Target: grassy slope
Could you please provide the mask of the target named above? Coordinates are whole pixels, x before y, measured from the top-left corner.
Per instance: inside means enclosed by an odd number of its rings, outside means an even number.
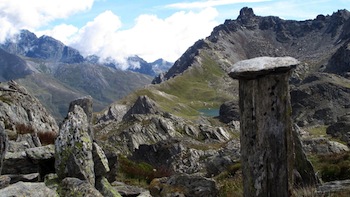
[[[157,85],[153,85],[143,89],[136,91],[120,101],[120,103],[129,105],[133,103],[138,96],[145,95],[156,101],[163,110],[179,116],[190,118],[199,114],[197,110],[203,108],[218,108],[225,100],[235,99],[227,92],[222,91],[225,85],[223,79],[228,77],[226,73],[222,70],[218,64],[203,51],[201,51],[200,57],[201,57],[200,66],[196,65],[192,66],[183,73],[167,81]]]

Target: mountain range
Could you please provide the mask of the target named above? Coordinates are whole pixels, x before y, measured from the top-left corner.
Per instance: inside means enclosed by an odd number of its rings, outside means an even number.
[[[137,196],[141,194],[140,189],[122,183],[146,187],[152,196],[170,196],[175,194],[182,196],[243,196],[241,154],[240,131],[240,116],[238,102],[238,82],[229,76],[233,66],[239,61],[262,56],[280,57],[291,56],[301,61],[290,76],[290,95],[292,108],[293,134],[293,194],[297,196],[324,195],[347,196],[349,192],[350,168],[350,134],[350,11],[339,10],[331,15],[318,15],[315,19],[302,21],[285,20],[275,16],[256,16],[251,8],[241,8],[237,19],[229,19],[215,28],[207,38],[199,40],[184,53],[166,73],[160,74],[151,81],[153,77],[131,71],[116,70],[117,63],[111,59],[101,65],[97,56],[83,58],[74,50],[46,37],[40,40],[49,40],[39,45],[46,49],[41,51],[36,37],[26,31],[27,42],[17,46],[21,42],[4,43],[0,51],[1,81],[16,79],[17,83],[10,81],[0,85],[3,126],[11,138],[10,156],[4,159],[6,174],[29,174],[22,171],[30,168],[30,173],[38,171],[43,174],[55,172],[63,179],[50,189],[70,187],[75,191],[93,191],[95,184],[83,184],[78,180],[99,181],[100,175],[107,178],[105,186],[95,185],[100,192],[116,189],[122,193]],[[41,154],[29,154],[27,147],[21,144],[31,144],[41,149],[50,148],[36,145],[34,141],[38,141],[35,130],[45,129],[50,132],[59,130],[59,135],[51,148],[50,157],[45,157]],[[53,114],[64,116],[67,112],[68,101],[86,94],[93,96],[77,99],[70,103],[70,111],[59,127],[49,115],[31,94],[40,99]],[[129,69],[140,69],[144,62],[137,56],[128,58]],[[77,155],[57,157],[60,151],[67,144],[69,154],[78,149]],[[99,149],[106,153],[96,153],[94,158],[80,159],[80,155],[86,156]],[[56,169],[53,161],[61,162],[67,159],[73,159]],[[44,188],[56,178],[50,175],[45,178]],[[68,189],[57,189],[61,196],[67,196]],[[1,191],[13,189],[17,193],[19,188],[13,184]],[[61,177],[62,172],[70,174],[79,179]],[[216,115],[208,115],[205,111],[217,111]],[[90,141],[101,147],[93,148]],[[34,134],[27,134],[28,126]],[[40,161],[32,162],[33,155]],[[140,70],[155,71],[149,67]],[[250,143],[258,142],[252,136]],[[92,104],[97,112],[92,114]],[[270,148],[279,147],[266,144]],[[88,166],[88,170],[78,166]],[[48,54],[47,49],[55,50]],[[262,155],[256,155],[259,161]],[[270,178],[269,183],[276,184]],[[23,156],[24,149],[28,156]],[[15,143],[20,145],[15,149]],[[94,173],[98,179],[93,179]],[[55,140],[54,135],[49,138]]]
[[[101,110],[114,101],[123,97],[134,90],[150,83],[152,79],[155,75],[165,71],[172,65],[170,62],[160,59],[152,63],[147,62],[137,56],[128,58],[127,62],[129,66],[127,70],[119,69],[118,63],[105,62],[99,61],[100,58],[96,56],[90,56],[85,58],[75,49],[65,45],[61,42],[49,36],[42,36],[38,38],[35,34],[27,30],[22,30],[19,34],[0,45],[0,81],[18,80],[19,83],[23,85],[47,107],[52,114],[58,119],[62,119],[68,110],[68,103],[78,97],[86,95],[91,95],[94,99],[95,104],[93,108],[97,111]]]

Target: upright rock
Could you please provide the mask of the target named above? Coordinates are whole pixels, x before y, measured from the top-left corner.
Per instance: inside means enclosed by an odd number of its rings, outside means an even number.
[[[125,116],[126,117],[128,117],[134,114],[156,114],[160,112],[160,111],[156,103],[151,99],[147,96],[146,95],[138,97],[138,98],[134,104],[129,110]]]
[[[8,138],[6,133],[4,129],[0,123],[0,174],[1,176],[2,166],[3,168],[3,163],[5,156],[6,153],[8,148]]]
[[[69,112],[67,117],[63,123],[59,132],[59,136],[57,138],[55,142],[55,166],[57,174],[60,179],[64,179],[66,177],[75,177],[84,180],[88,181],[91,185],[95,185],[94,166],[92,154],[93,145],[91,137],[88,133],[89,129],[89,124],[88,119],[83,109],[79,105],[74,105],[73,110]]]
[[[291,69],[299,63],[296,59],[289,57],[277,58],[263,57],[241,61],[233,65],[230,76],[235,79],[239,79],[239,94],[241,141],[242,169],[243,175],[244,197],[263,196],[275,196],[284,197],[291,196],[293,183],[292,179],[293,167],[293,142],[291,116],[291,108],[289,92],[289,78]]]

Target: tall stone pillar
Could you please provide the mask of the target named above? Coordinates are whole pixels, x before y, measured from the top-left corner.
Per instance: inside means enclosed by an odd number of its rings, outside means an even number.
[[[241,158],[243,175],[244,197],[284,197],[291,196],[293,183],[292,177],[293,167],[293,148],[291,114],[291,108],[289,90],[289,79],[291,71],[299,62],[295,59],[290,57],[280,57],[276,58],[268,57],[261,57],[252,59],[241,61],[233,65],[229,75],[233,78],[239,80],[239,97],[241,133],[240,137],[241,145]]]

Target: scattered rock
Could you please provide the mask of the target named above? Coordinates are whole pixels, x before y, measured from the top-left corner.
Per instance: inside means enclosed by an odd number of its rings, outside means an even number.
[[[344,192],[348,194],[350,194],[347,192],[350,192],[350,180],[343,180],[339,181],[335,181],[323,183],[323,184],[317,187],[317,194],[322,195],[327,195],[334,194],[334,195],[338,193],[339,192]]]
[[[0,123],[0,175],[1,175],[3,164],[4,159],[8,148],[8,137],[2,125]]]
[[[10,185],[11,180],[10,176],[6,175],[0,175],[0,191],[3,187],[4,188]]]
[[[318,154],[332,154],[339,153],[347,151],[349,151],[349,148],[345,145],[335,141],[331,141],[325,138],[321,137],[318,138],[306,139],[303,140],[303,145],[304,149],[307,153]]]
[[[168,178],[161,178],[152,180],[150,184],[150,191],[151,195],[156,197],[165,196],[170,196],[172,197],[179,196],[206,197],[214,197],[218,196],[218,189],[215,181],[212,179],[205,178],[201,176],[195,175],[182,174],[178,175],[174,175]]]
[[[116,182],[112,182],[111,185],[124,197],[132,197],[139,196],[146,191],[145,189],[134,186],[128,185],[122,182],[114,181]]]
[[[0,195],[3,196],[8,196],[19,197],[23,196],[30,197],[56,197],[57,193],[53,190],[49,188],[44,184],[46,183],[36,183],[22,182],[18,182],[16,183],[11,185],[7,187],[0,190]]]
[[[326,133],[345,142],[350,146],[350,114],[346,114],[346,115],[340,117],[337,122],[331,125],[327,128]]]
[[[64,178],[61,183],[58,192],[60,196],[86,196],[103,197],[103,196],[98,190],[94,188],[95,187],[88,182],[89,181],[85,181],[79,180],[81,179],[66,177],[68,178]]]
[[[11,184],[13,184],[21,181],[24,182],[38,182],[39,180],[39,173],[34,173],[30,174],[25,174],[21,175],[23,174],[6,175],[9,176],[11,180],[10,183]]]
[[[37,173],[38,171],[38,165],[36,164],[28,158],[25,151],[20,151],[22,152],[13,152],[15,153],[8,152],[5,157],[3,168],[3,174],[26,174]]]
[[[101,177],[96,180],[96,187],[104,197],[121,197],[121,196],[115,188],[110,184],[106,178],[102,177]]]

